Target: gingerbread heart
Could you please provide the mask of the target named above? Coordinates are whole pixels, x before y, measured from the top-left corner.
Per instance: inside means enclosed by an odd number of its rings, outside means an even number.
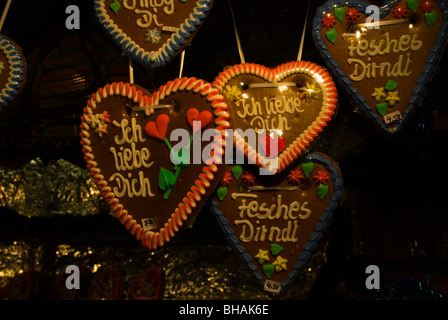
[[[224,154],[224,131],[230,127],[226,104],[222,95],[208,83],[199,79],[186,77],[168,82],[151,95],[144,89],[125,83],[113,83],[105,86],[92,95],[84,109],[81,126],[81,145],[88,168],[104,198],[111,208],[111,212],[147,249],[156,249],[167,243],[180,231],[189,224],[213,190],[214,186],[219,179],[222,166],[217,156]],[[210,150],[208,162],[201,158],[203,154],[193,154],[194,150],[204,150],[208,145],[201,137],[201,132],[193,133],[187,119],[187,113],[191,106],[201,111],[210,111],[214,119],[201,131],[209,130],[214,134],[214,144]],[[180,143],[173,144],[180,139]]]
[[[25,83],[26,77],[26,61],[21,48],[10,38],[0,33],[0,112],[19,94]]]
[[[164,66],[170,61],[188,45],[208,14],[212,5],[212,0],[183,1],[173,0],[154,1],[102,0],[95,0],[95,12],[101,23],[110,35],[123,51],[145,66],[153,68]]]
[[[249,163],[255,164],[260,167],[269,168],[275,173],[285,170],[292,162],[303,154],[318,137],[335,114],[337,107],[337,91],[334,83],[329,73],[321,67],[313,63],[304,61],[295,61],[283,64],[273,69],[261,65],[248,63],[236,65],[227,68],[214,79],[213,85],[222,90],[228,101],[234,129],[234,143],[237,149],[245,155]],[[267,134],[273,138],[281,137],[286,146],[282,152],[276,144],[270,144],[277,146],[276,151],[266,153],[260,145]],[[278,161],[273,166],[273,157]]]
[[[268,295],[277,297],[283,295],[304,267],[316,248],[336,209],[342,193],[342,177],[338,167],[330,158],[322,154],[313,153],[305,155],[291,167],[281,173],[274,176],[258,175],[253,166],[247,165],[236,165],[227,169],[224,173],[211,204],[217,220],[228,240],[260,285]]]
[[[411,115],[421,102],[427,85],[433,74],[446,42],[448,33],[448,6],[445,1],[433,0],[387,0],[381,8],[359,0],[345,1],[332,1],[325,3],[317,12],[313,22],[313,40],[333,76],[368,122],[381,133],[388,137],[397,136],[406,125]]]

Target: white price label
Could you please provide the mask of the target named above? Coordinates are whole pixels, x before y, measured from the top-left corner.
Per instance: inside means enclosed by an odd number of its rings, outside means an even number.
[[[398,121],[401,119],[401,113],[398,111],[396,111],[385,115],[384,118],[385,123],[388,124]]]
[[[281,289],[281,283],[279,282],[274,281],[267,279],[264,284],[264,290],[270,292],[275,293],[279,293]]]
[[[149,231],[155,229],[157,227],[153,219],[151,218],[143,218],[145,219],[141,219],[142,227],[144,231]]]

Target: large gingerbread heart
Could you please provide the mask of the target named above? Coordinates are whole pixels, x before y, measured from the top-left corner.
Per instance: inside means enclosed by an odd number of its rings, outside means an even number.
[[[341,197],[342,179],[338,166],[329,158],[321,154],[313,153],[304,155],[299,161],[285,171],[275,176],[258,175],[253,166],[230,165],[223,176],[214,198],[211,202],[216,218],[228,240],[245,263],[262,288],[271,296],[282,296],[304,267],[316,248],[331,219]]]
[[[337,93],[335,85],[328,72],[314,63],[303,61],[293,61],[271,69],[261,65],[248,63],[236,65],[227,68],[214,79],[213,85],[222,90],[228,101],[234,129],[234,142],[237,149],[246,156],[248,162],[270,170],[274,173],[282,172],[296,159],[307,150],[318,137],[333,117],[337,108]]]
[[[3,109],[19,94],[25,84],[26,74],[26,62],[21,48],[10,38],[0,33],[0,112],[4,111]]]
[[[212,0],[181,1],[177,0],[146,1],[112,0],[95,0],[95,12],[103,26],[123,51],[145,66],[154,68],[163,66],[171,60],[188,45],[208,14],[212,5]]]
[[[389,0],[380,8],[359,0],[343,1],[327,1],[318,11],[313,22],[313,40],[333,76],[359,110],[374,127],[387,137],[397,136],[405,126],[424,95],[425,89],[433,74],[446,42],[448,33],[448,6],[445,1],[433,0]]]
[[[220,175],[222,166],[219,157],[224,151],[224,130],[230,127],[229,118],[223,96],[207,82],[199,79],[187,77],[168,82],[150,96],[145,90],[129,84],[114,83],[101,88],[89,99],[82,118],[81,131],[81,144],[88,168],[104,198],[111,208],[112,213],[147,249],[156,249],[167,243],[181,230],[188,225],[207,199]],[[213,140],[207,143],[201,135],[207,132]],[[204,159],[202,150],[210,150]],[[200,150],[199,155],[191,152],[195,150]],[[211,149],[210,143],[216,143]],[[201,114],[208,116],[194,117]]]

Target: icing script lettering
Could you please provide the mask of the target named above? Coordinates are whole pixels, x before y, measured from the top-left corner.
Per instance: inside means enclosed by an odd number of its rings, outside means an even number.
[[[354,70],[349,76],[352,81],[360,81],[365,78],[388,77],[406,77],[411,74],[410,65],[412,61],[410,51],[417,51],[423,46],[423,42],[417,38],[417,33],[412,36],[408,34],[403,35],[398,39],[391,39],[390,35],[387,31],[382,39],[377,40],[375,39],[369,40],[364,39],[358,40],[351,40],[348,49],[350,58],[347,59],[347,63],[354,66]],[[380,63],[372,62],[372,57],[386,55],[392,53],[399,54],[398,60],[395,63],[386,61]],[[352,58],[356,56],[359,57],[367,57],[367,61],[359,58]]]
[[[288,131],[292,128],[287,119],[288,118],[283,115],[288,114],[300,113],[305,111],[302,106],[301,101],[298,97],[294,98],[283,96],[273,99],[268,99],[267,97],[263,97],[262,102],[256,101],[253,97],[249,99],[244,99],[235,103],[238,108],[237,115],[244,120],[247,116],[251,117],[250,126],[255,129],[257,133],[261,130],[268,130],[275,129],[284,131]]]
[[[267,203],[260,203],[256,200],[252,200],[247,205],[246,199],[242,199],[241,204],[237,209],[240,210],[239,219],[234,221],[234,224],[242,228],[241,233],[239,237],[242,242],[261,242],[265,241],[286,242],[298,242],[297,234],[299,226],[298,221],[308,219],[312,212],[308,207],[308,202],[300,203],[295,201],[288,205],[282,203],[282,195],[277,195],[277,202],[269,206]],[[261,224],[261,221],[266,220],[270,221],[281,219],[287,221],[287,226],[282,229],[276,226],[272,226],[268,228],[265,224]]]
[[[141,28],[149,28],[154,22],[154,25],[160,27],[164,25],[158,21],[157,13],[162,10],[164,14],[169,15],[173,14],[175,11],[174,0],[123,0],[123,7],[128,10],[132,11],[140,17],[136,21],[137,26]]]
[[[110,151],[113,155],[116,172],[109,179],[109,181],[115,181],[118,186],[113,188],[114,194],[119,197],[126,196],[130,198],[139,196],[144,197],[148,196],[153,197],[154,195],[151,190],[151,184],[148,178],[145,177],[143,171],[139,171],[137,174],[138,177],[134,177],[130,171],[126,174],[119,173],[132,170],[151,167],[154,163],[150,160],[151,152],[146,148],[136,149],[136,143],[141,142],[145,142],[143,135],[141,126],[137,124],[133,117],[130,124],[127,119],[123,119],[118,125],[121,129],[121,134],[114,137],[115,143],[120,147],[110,147]]]

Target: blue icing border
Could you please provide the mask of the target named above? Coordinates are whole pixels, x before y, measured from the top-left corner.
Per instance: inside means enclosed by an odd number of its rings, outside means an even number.
[[[116,24],[112,23],[113,19],[107,13],[105,7],[104,0],[94,0],[94,11],[100,22],[115,42],[119,45],[123,52],[132,56],[135,60],[144,65],[153,68],[164,66],[176,55],[176,51],[183,45],[190,35],[196,31],[207,15],[213,0],[197,0],[195,9],[183,23],[179,26],[179,30],[173,34],[159,50],[148,52],[142,48],[129,37],[124,35],[122,31]]]
[[[309,153],[300,158],[300,162],[310,161],[317,162],[325,166],[327,170],[331,173],[334,189],[334,193],[325,210],[320,216],[319,221],[310,237],[293,268],[288,274],[287,278],[283,281],[280,291],[276,294],[265,291],[270,296],[275,297],[279,297],[285,294],[289,287],[297,277],[311,257],[330,222],[342,196],[343,181],[339,171],[332,163],[330,159],[322,154]],[[226,238],[233,248],[239,255],[261,287],[264,288],[265,279],[259,271],[252,258],[247,252],[244,246],[240,245],[240,240],[235,234],[227,219],[225,218],[223,213],[219,208],[219,203],[214,199],[210,199],[210,207],[220,227]]]
[[[315,46],[319,52],[336,81],[350,96],[367,117],[375,126],[388,136],[394,136],[399,134],[409,120],[410,116],[416,108],[425,93],[425,88],[431,79],[446,43],[448,35],[448,4],[442,0],[431,0],[439,6],[442,16],[442,21],[441,28],[437,35],[434,46],[432,47],[426,60],[426,64],[417,80],[416,86],[412,89],[412,95],[408,102],[408,106],[402,115],[402,119],[394,123],[397,131],[391,132],[386,125],[366,102],[366,100],[352,84],[351,80],[347,77],[343,70],[340,69],[339,65],[332,57],[320,34],[322,26],[322,19],[326,13],[342,5],[354,7],[363,13],[369,4],[360,0],[350,0],[346,1],[340,0],[330,0],[317,10],[315,17],[312,24],[312,37]],[[380,8],[380,19],[389,14],[393,7],[398,4],[401,0],[386,0]]]
[[[14,44],[4,35],[0,33],[0,49],[6,57],[9,63],[9,73],[10,75],[7,82],[5,86],[0,93],[0,111],[2,111],[3,107],[7,106],[9,102],[13,100],[19,89],[22,85],[24,71],[23,68],[25,64],[24,59],[21,55],[15,44]]]

